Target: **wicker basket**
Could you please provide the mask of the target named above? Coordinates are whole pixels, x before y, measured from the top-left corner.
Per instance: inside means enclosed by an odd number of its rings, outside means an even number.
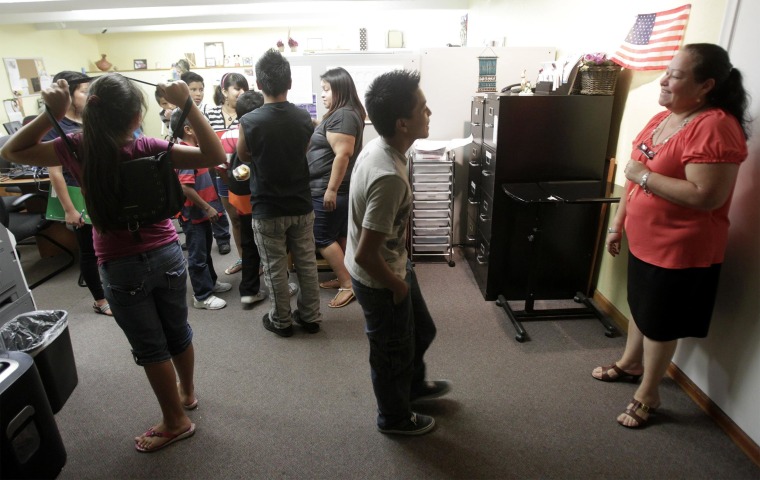
[[[581,89],[580,93],[583,95],[614,95],[615,87],[621,66],[616,65],[610,66],[590,66],[587,70],[581,71]]]

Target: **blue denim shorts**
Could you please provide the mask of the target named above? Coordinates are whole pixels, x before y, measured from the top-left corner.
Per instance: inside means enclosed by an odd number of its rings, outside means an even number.
[[[338,194],[336,198],[336,209],[332,211],[328,212],[324,210],[323,202],[324,196],[312,196],[312,201],[315,215],[314,224],[314,236],[317,247],[322,248],[327,247],[339,239],[347,237],[348,215],[348,194]]]
[[[218,196],[220,197],[229,198],[229,188],[227,184],[221,179],[220,175],[227,175],[226,171],[222,172],[217,172],[217,176],[215,180],[217,189]]]
[[[116,322],[124,332],[131,346],[134,359],[138,366],[162,362],[185,351],[192,341],[193,332],[187,321],[188,314],[187,297],[187,270],[184,256],[178,242],[173,242],[150,251],[109,261],[99,267],[105,293]]]

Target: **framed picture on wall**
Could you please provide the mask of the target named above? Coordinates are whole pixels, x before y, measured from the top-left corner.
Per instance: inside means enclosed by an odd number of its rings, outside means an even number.
[[[224,66],[224,46],[223,42],[205,42],[204,45],[204,55],[206,67]]]
[[[140,70],[147,69],[147,60],[145,59],[134,59],[133,62],[133,66],[134,70]]]

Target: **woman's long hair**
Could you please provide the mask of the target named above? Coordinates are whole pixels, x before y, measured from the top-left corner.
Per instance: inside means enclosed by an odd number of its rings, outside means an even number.
[[[219,85],[215,87],[213,99],[216,106],[218,106],[223,104],[225,100],[223,90],[227,90],[233,85],[244,91],[249,91],[249,85],[247,79],[242,74],[236,73],[228,73],[223,75]]]
[[[715,80],[715,85],[706,97],[709,105],[723,110],[736,118],[739,122],[744,132],[745,138],[749,137],[751,119],[747,112],[749,104],[749,97],[743,85],[743,77],[739,70],[733,67],[729,59],[728,53],[720,46],[707,43],[686,44],[682,49],[690,54],[693,62],[693,71],[694,79],[698,82],[703,82],[711,78]]]
[[[132,138],[135,121],[142,116],[147,109],[147,104],[142,90],[120,74],[106,74],[96,79],[90,84],[88,98],[83,113],[82,154],[82,176],[86,208],[98,233],[106,232],[110,219],[116,218],[122,194],[119,185],[119,165],[123,158],[122,149]]]
[[[332,104],[328,111],[323,117],[323,121],[331,115],[334,111],[345,106],[349,106],[358,112],[362,120],[366,119],[367,115],[359,97],[353,80],[351,76],[345,69],[340,67],[328,70],[319,77],[329,84],[332,94]]]

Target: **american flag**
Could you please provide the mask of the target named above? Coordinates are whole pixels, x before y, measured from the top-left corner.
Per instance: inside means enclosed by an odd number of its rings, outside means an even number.
[[[661,70],[667,68],[670,61],[679,49],[692,5],[688,4],[669,10],[656,13],[638,15],[634,25],[620,48],[611,56],[611,60],[623,67],[634,70]]]

